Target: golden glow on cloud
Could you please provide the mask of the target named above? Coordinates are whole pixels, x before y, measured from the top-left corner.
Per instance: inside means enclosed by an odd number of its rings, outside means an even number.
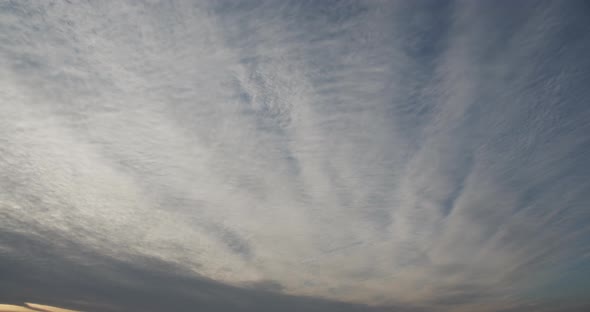
[[[35,310],[32,310],[28,308],[19,306],[3,304],[0,304],[0,312],[31,312],[31,311],[35,312]]]
[[[26,307],[22,306],[10,305],[4,304],[0,304],[0,312],[81,312],[79,311],[66,309],[45,305],[30,303],[25,303]]]
[[[45,305],[30,303],[25,303],[26,306],[30,308],[34,309],[38,311],[47,312],[78,312],[80,311],[66,309],[55,307]]]

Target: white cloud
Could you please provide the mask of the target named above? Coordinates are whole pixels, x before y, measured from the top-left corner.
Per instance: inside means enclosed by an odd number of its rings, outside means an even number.
[[[122,259],[136,254],[153,256],[193,269],[196,273],[234,285],[271,280],[281,284],[284,292],[360,302],[428,305],[451,298],[461,304],[484,299],[509,304],[508,294],[528,289],[526,275],[547,271],[550,264],[585,252],[578,241],[588,231],[584,209],[588,184],[583,178],[583,150],[587,143],[588,110],[576,104],[587,93],[573,79],[576,75],[576,52],[559,50],[561,32],[568,26],[563,8],[542,7],[515,17],[476,4],[462,2],[443,8],[433,4],[399,4],[342,2],[330,7],[268,2],[192,4],[178,1],[145,3],[39,4],[3,4],[0,37],[8,43],[0,51],[0,160],[2,227],[48,230],[84,243],[102,253]],[[506,17],[506,26],[495,23]]]

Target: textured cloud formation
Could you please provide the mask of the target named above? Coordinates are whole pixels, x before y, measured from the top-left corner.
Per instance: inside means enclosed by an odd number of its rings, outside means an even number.
[[[400,311],[493,311],[528,308],[558,310],[575,301],[577,308],[590,285],[590,165],[590,91],[587,87],[590,70],[590,30],[588,5],[582,2],[378,1],[115,1],[76,2],[0,1],[0,276],[0,299],[12,302],[36,301],[96,311],[164,311],[199,306],[218,310],[271,311],[373,311],[369,306],[395,307]]]

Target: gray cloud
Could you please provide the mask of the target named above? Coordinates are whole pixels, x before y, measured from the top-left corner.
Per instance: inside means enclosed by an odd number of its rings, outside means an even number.
[[[367,305],[420,311],[501,311],[552,303],[548,285],[556,285],[575,268],[578,288],[588,276],[589,187],[590,111],[586,106],[590,42],[585,3],[429,1],[395,2],[361,1],[236,1],[22,2],[5,1],[0,3],[0,243],[1,300],[38,302],[100,311],[164,311],[197,305],[215,310],[371,310]]]
[[[381,311],[375,308],[331,302],[318,299],[280,295],[268,293],[262,285],[271,286],[272,282],[262,282],[255,286],[256,290],[229,286],[201,277],[195,276],[165,262],[155,259],[132,256],[126,261],[113,260],[92,252],[74,242],[66,247],[60,247],[48,241],[32,239],[25,235],[6,232],[2,231],[2,245],[26,246],[31,253],[20,259],[2,257],[1,261],[2,267],[10,267],[9,274],[4,274],[0,286],[4,299],[14,303],[35,300],[90,311],[150,311],[185,310],[195,308],[206,308],[219,311],[259,311],[263,309],[275,308],[287,311],[298,311],[302,309],[313,311]]]

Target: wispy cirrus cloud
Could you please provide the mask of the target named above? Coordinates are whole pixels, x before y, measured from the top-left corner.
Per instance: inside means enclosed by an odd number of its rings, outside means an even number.
[[[583,103],[589,95],[584,82],[589,63],[583,59],[590,46],[582,3],[546,3],[398,2],[392,3],[347,1],[318,3],[255,1],[183,2],[147,2],[53,3],[5,2],[0,5],[0,56],[0,193],[1,263],[46,272],[69,263],[113,288],[119,268],[135,262],[122,287],[135,299],[111,299],[117,304],[138,307],[142,297],[156,292],[135,283],[164,263],[190,281],[186,289],[211,289],[209,297],[311,296],[334,300],[411,309],[493,311],[537,304],[549,296],[544,289],[572,269],[585,267],[577,259],[588,253],[588,157],[590,112]],[[163,273],[153,280],[176,284],[177,278]],[[168,294],[185,303],[211,300]],[[23,288],[28,277],[14,276]],[[102,301],[115,296],[105,289]],[[46,248],[59,251],[40,256]],[[578,269],[582,279],[589,271]],[[55,278],[74,278],[56,273]],[[3,290],[16,286],[0,284]]]

